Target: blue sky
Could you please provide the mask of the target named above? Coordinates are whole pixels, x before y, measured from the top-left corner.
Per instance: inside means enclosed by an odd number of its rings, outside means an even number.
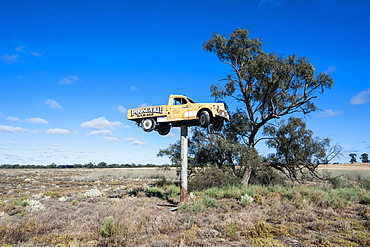
[[[0,164],[84,164],[90,162],[158,164],[168,163],[168,159],[155,157],[159,150],[178,140],[179,130],[175,128],[165,138],[156,132],[146,133],[126,119],[126,110],[144,105],[166,104],[169,94],[184,94],[199,102],[212,101],[209,88],[211,84],[217,83],[229,73],[229,68],[218,61],[216,56],[202,50],[202,43],[210,39],[214,32],[228,36],[235,28],[248,28],[251,32],[251,37],[262,37],[265,51],[278,53],[286,56],[295,54],[309,58],[317,72],[327,72],[335,79],[335,86],[314,101],[321,110],[306,117],[308,128],[314,131],[315,136],[328,137],[343,147],[343,156],[338,162],[349,162],[349,153],[370,153],[369,125],[370,119],[370,85],[368,73],[370,66],[370,16],[370,2],[357,0],[314,0],[310,1],[292,0],[214,0],[142,1],[110,0],[104,1],[0,0]],[[259,145],[260,154],[265,154],[269,152],[263,145]]]

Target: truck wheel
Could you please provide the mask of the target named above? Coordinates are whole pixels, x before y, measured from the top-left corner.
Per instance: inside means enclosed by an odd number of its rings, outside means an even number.
[[[171,127],[170,129],[170,126],[165,126],[167,127],[163,127],[158,129],[158,133],[161,135],[167,135],[170,131]]]
[[[199,122],[202,128],[203,127],[208,127],[210,123],[210,116],[208,111],[203,110],[200,114],[199,117]]]
[[[217,131],[221,131],[222,127],[223,127],[224,121],[222,118],[218,117],[217,117],[213,119],[213,121],[212,125],[214,130]]]
[[[142,120],[141,125],[142,129],[146,132],[150,132],[154,130],[156,126],[156,121],[152,118],[147,118]]]

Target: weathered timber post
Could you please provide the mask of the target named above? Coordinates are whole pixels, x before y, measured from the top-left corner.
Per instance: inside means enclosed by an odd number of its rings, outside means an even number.
[[[186,202],[188,198],[188,181],[187,177],[188,163],[188,127],[186,126],[181,126],[181,135],[180,139],[181,147],[181,164],[180,183],[180,187],[181,191],[180,198],[180,202]]]

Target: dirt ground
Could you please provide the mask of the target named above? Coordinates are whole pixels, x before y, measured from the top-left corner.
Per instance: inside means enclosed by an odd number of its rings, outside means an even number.
[[[67,247],[124,246],[208,246],[285,247],[289,246],[304,247],[318,246],[337,247],[347,246],[359,247],[370,246],[370,189],[355,187],[334,189],[328,186],[316,187],[312,185],[282,186],[251,186],[244,188],[233,187],[222,189],[208,190],[208,192],[190,193],[188,202],[183,205],[179,204],[179,188],[172,183],[164,183],[177,180],[176,170],[165,172],[152,169],[4,169],[0,171],[0,247],[63,246]],[[354,170],[370,170],[370,164],[349,164],[345,165],[324,165],[321,169]]]
[[[348,163],[346,164],[336,164],[322,165],[318,168],[320,169],[335,170],[370,170],[370,163],[356,163],[350,164],[352,163]]]

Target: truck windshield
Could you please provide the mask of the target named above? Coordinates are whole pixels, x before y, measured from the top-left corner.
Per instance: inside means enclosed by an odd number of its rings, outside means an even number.
[[[195,101],[191,100],[193,99],[187,98],[187,100],[191,103],[195,103]]]

